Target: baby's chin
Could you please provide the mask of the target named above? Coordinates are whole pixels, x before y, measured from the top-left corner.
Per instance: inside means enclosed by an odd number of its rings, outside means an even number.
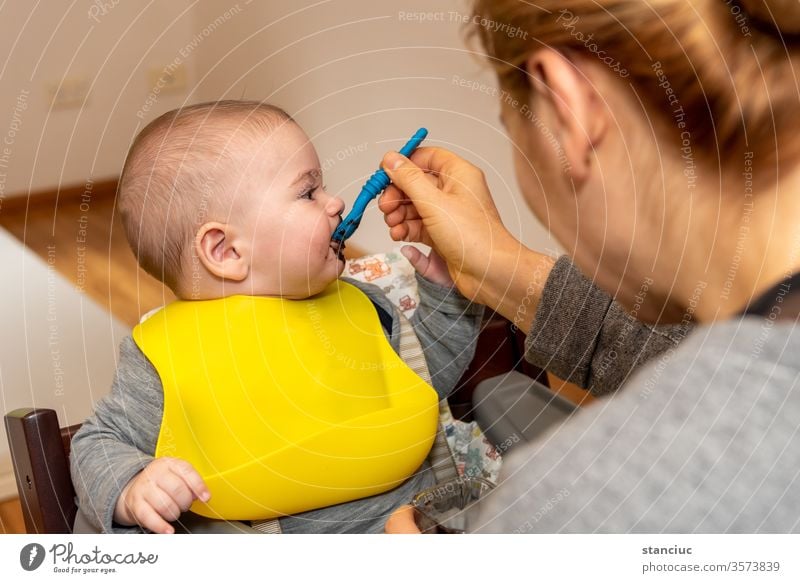
[[[330,253],[324,264],[316,265],[313,273],[311,266],[304,266],[297,269],[306,273],[297,273],[292,277],[287,277],[277,281],[270,278],[263,278],[267,283],[264,289],[254,289],[252,295],[260,295],[298,300],[310,298],[322,292],[341,276],[345,267],[345,260]]]
[[[341,260],[336,271],[336,274],[330,277],[322,277],[312,282],[310,280],[306,289],[297,299],[305,299],[316,295],[322,292],[326,289],[341,276],[341,275],[344,270],[344,261]]]
[[[318,281],[317,284],[318,289],[317,293],[321,292],[338,279],[342,274],[344,270],[345,265],[344,260],[340,260],[336,270],[335,275],[329,278],[327,277]]]

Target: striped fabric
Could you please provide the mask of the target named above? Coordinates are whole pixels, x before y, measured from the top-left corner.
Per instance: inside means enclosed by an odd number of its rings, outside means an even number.
[[[252,521],[251,524],[251,528],[261,534],[281,534],[282,532],[279,521],[278,519],[266,519],[268,520]]]
[[[429,384],[431,384],[431,379],[422,348],[411,324],[405,316],[398,312],[400,319],[400,333],[399,350],[400,356],[409,367],[419,376]],[[437,483],[441,483],[458,477],[458,471],[451,452],[446,440],[442,424],[440,423],[428,460],[432,467]],[[440,416],[451,417],[447,400],[441,400],[440,405]]]

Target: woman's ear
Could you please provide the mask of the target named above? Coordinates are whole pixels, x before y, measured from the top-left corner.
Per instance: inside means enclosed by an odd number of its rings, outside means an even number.
[[[249,273],[249,257],[245,247],[241,243],[235,228],[231,225],[214,222],[209,222],[201,226],[195,237],[195,247],[196,255],[207,270],[215,276],[225,280],[240,282],[244,280]]]
[[[607,126],[606,112],[601,99],[593,85],[582,69],[561,53],[553,49],[545,48],[535,52],[528,58],[526,65],[534,90],[541,101],[549,101],[554,112],[558,127],[553,128],[553,133],[559,140],[569,164],[569,173],[575,184],[579,185],[588,178],[591,164],[591,153],[603,139]],[[531,131],[540,131],[532,126]]]

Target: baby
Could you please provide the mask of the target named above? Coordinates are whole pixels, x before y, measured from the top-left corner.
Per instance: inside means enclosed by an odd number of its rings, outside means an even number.
[[[325,191],[319,158],[308,137],[289,115],[278,108],[258,102],[224,101],[191,106],[162,115],[141,132],[130,149],[120,181],[118,202],[126,235],[141,267],[171,288],[184,306],[209,305],[204,300],[268,298],[303,300],[326,295],[334,284],[344,269],[343,249],[330,241],[345,208],[342,200]],[[173,523],[196,502],[209,503],[213,493],[191,462],[164,455],[162,422],[175,407],[164,408],[166,394],[190,396],[196,387],[173,389],[172,379],[157,357],[158,338],[145,342],[146,321],[121,343],[118,369],[110,394],[100,401],[72,442],[71,468],[80,508],[80,520],[100,532],[174,532]],[[404,248],[416,270],[421,302],[411,321],[439,399],[445,399],[472,360],[482,311],[457,294],[440,258]],[[282,532],[382,532],[386,518],[415,493],[435,483],[428,462],[404,474],[400,484],[388,491],[280,517]],[[369,310],[394,351],[399,353],[402,316],[377,287],[351,281],[368,299]],[[184,332],[188,341],[169,348],[201,372],[215,364],[194,351],[192,336],[214,336],[209,329],[184,325],[188,321],[176,319],[185,330],[173,329],[176,339]],[[234,380],[241,376],[239,368],[254,369],[254,358],[244,350],[224,373]],[[298,381],[297,395],[315,395],[313,387]],[[253,316],[245,327],[263,330]],[[201,351],[214,337],[197,340]],[[320,474],[331,470],[323,464],[312,470]],[[221,403],[227,387],[216,387]],[[312,403],[322,417],[325,404]],[[309,371],[297,370],[297,379],[306,376]],[[159,314],[173,314],[170,305]],[[154,458],[158,441],[161,454]]]

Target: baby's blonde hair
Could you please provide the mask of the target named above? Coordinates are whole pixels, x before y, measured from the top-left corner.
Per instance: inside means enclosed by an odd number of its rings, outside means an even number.
[[[524,63],[534,50],[549,46],[568,55],[583,55],[588,61],[606,65],[643,105],[645,114],[661,121],[673,140],[684,147],[688,141],[698,157],[727,171],[739,171],[745,153],[756,151],[762,167],[800,156],[800,121],[796,65],[800,63],[800,2],[794,0],[539,0],[475,0],[470,31],[480,39],[498,75],[502,88],[526,105],[533,87]]]
[[[293,120],[283,109],[260,102],[227,100],[193,105],[165,113],[146,126],[135,139],[126,158],[118,189],[118,203],[126,237],[139,263],[144,270],[164,283],[177,293],[187,246],[191,244],[198,228],[214,214],[218,201],[236,177],[232,161],[232,148],[241,144],[239,137],[256,133],[263,138],[279,126]]]

